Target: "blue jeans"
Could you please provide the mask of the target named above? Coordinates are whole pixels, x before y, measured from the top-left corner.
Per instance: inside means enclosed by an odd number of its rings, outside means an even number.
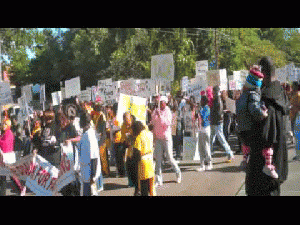
[[[213,149],[213,145],[216,137],[217,137],[220,143],[223,147],[225,150],[226,154],[230,157],[234,156],[233,155],[233,152],[232,152],[230,147],[228,143],[225,138],[223,131],[223,123],[219,124],[221,125],[211,125],[211,150]]]

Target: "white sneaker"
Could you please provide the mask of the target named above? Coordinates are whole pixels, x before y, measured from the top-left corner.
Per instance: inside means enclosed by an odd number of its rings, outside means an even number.
[[[213,167],[211,161],[209,164],[205,166],[205,170],[209,171],[212,170]]]
[[[26,186],[24,186],[20,194],[20,196],[25,196],[26,194]]]
[[[182,179],[181,172],[180,172],[176,174],[177,178],[177,183],[181,183]]]
[[[197,172],[201,172],[205,171],[205,166],[203,165],[196,169]]]

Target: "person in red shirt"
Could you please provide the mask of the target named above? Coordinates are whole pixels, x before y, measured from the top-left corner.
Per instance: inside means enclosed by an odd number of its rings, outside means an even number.
[[[11,121],[8,119],[4,119],[2,123],[2,131],[3,135],[0,138],[0,147],[2,151],[3,155],[13,153],[14,149],[14,139],[15,139],[12,131],[11,130]],[[17,176],[12,176],[12,178],[13,180],[20,190],[20,194],[21,196],[25,196],[26,192],[26,186],[23,186]],[[15,161],[15,156],[13,157],[9,156],[8,159],[12,161],[10,162],[6,162],[9,163],[14,163]]]

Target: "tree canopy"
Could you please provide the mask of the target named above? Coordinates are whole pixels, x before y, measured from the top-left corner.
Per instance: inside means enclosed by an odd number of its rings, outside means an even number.
[[[182,76],[195,77],[195,61],[208,60],[210,65],[215,65],[209,69],[226,68],[229,74],[236,70],[248,69],[252,64],[257,63],[258,59],[266,55],[271,57],[278,68],[292,62],[300,64],[300,38],[298,29],[290,28],[71,28],[60,36],[54,36],[50,29],[45,29],[41,32],[32,28],[0,28],[0,40],[3,40],[2,51],[10,60],[11,71],[13,75],[11,80],[18,85],[23,85],[27,83],[46,83],[46,88],[49,93],[60,89],[60,82],[77,76],[81,77],[82,88],[96,84],[97,80],[111,77],[115,80],[122,80],[130,78],[151,78],[151,56],[161,54],[170,53],[174,54],[175,76],[174,86],[178,85]],[[36,57],[29,61],[26,51],[27,47],[35,53]]]

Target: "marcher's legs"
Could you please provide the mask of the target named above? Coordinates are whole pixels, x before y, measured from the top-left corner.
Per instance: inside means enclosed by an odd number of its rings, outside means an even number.
[[[180,169],[173,156],[173,144],[172,140],[164,140],[164,150],[166,150],[167,155],[166,153],[167,160],[169,160],[173,168],[177,175],[179,175],[181,171],[180,170]]]
[[[232,158],[233,156],[233,152],[232,152],[230,147],[224,136],[223,131],[223,123],[219,124],[221,125],[217,125],[216,130],[216,135],[218,138],[218,139],[225,150],[228,156],[228,157]]]
[[[207,127],[202,129],[204,129],[204,132],[200,132],[199,134],[198,149],[199,147],[200,157],[200,161],[201,161],[200,165],[202,166],[205,164],[211,166],[211,157],[210,140],[210,135],[211,131],[210,130],[210,126]]]
[[[154,141],[155,143],[154,153],[155,165],[155,170],[156,180],[158,185],[162,185],[163,181],[162,176],[162,170],[163,152],[163,144],[162,140],[155,139]]]

